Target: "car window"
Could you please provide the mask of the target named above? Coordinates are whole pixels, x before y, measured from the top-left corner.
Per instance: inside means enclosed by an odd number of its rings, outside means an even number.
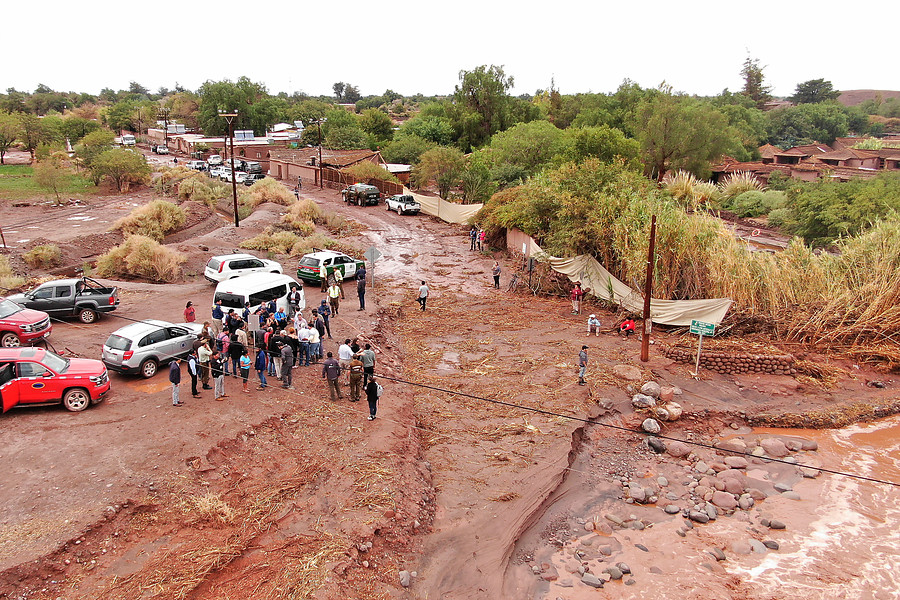
[[[14,371],[14,363],[0,363],[0,387],[15,378]]]
[[[53,297],[54,289],[53,287],[47,287],[36,290],[34,293],[34,299],[48,299]]]
[[[229,263],[229,268],[232,270],[238,270],[248,268],[247,265],[248,261],[243,259],[233,260]]]
[[[251,260],[247,260],[247,268],[260,268],[264,266],[262,262],[263,261],[261,261],[257,259],[253,259]]]
[[[19,377],[38,377],[43,376],[44,373],[49,371],[46,367],[38,363],[32,362],[19,362],[17,365]]]
[[[129,350],[131,346],[131,340],[117,335],[113,334],[107,340],[105,344],[108,347],[116,350],[125,351]]]
[[[6,318],[14,314],[23,310],[22,306],[19,305],[9,300],[3,299],[5,300],[0,300],[0,318]]]
[[[167,330],[169,339],[174,339],[186,336],[188,335],[188,331],[186,329],[178,327],[172,327]]]
[[[138,347],[145,347],[154,344],[160,343],[166,339],[166,334],[164,329],[158,329],[148,334],[139,342]]]
[[[313,257],[309,256],[305,256],[300,260],[299,265],[309,267],[318,267],[320,262],[318,258]]]
[[[331,265],[333,261],[333,258],[327,258],[323,260],[323,264],[327,266],[327,265]]]
[[[65,298],[71,296],[71,286],[57,286],[55,289],[55,298]]]
[[[211,258],[208,263],[207,267],[213,270],[218,270],[219,266],[220,266],[221,262],[219,259],[215,258]]]

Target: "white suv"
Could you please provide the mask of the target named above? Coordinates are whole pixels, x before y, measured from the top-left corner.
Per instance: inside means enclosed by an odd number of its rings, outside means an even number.
[[[215,283],[252,273],[283,273],[282,266],[277,262],[258,258],[249,254],[232,254],[212,257],[207,264],[204,273],[205,278]]]

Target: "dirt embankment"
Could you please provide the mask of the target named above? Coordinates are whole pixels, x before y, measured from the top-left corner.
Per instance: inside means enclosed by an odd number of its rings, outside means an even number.
[[[633,431],[640,423],[630,405],[630,386],[652,379],[680,387],[685,416],[673,433],[702,437],[743,422],[743,415],[818,409],[864,396],[876,404],[894,392],[865,387],[866,373],[850,369],[828,390],[787,376],[690,376],[690,368],[654,354],[649,364],[638,361],[639,342],[610,335],[587,338],[583,321],[561,300],[493,290],[490,277],[493,254],[469,252],[464,230],[424,217],[399,217],[379,209],[344,206],[334,191],[303,190],[321,205],[367,225],[353,242],[361,252],[373,245],[385,255],[371,272],[366,311],[360,311],[350,285],[324,350],[334,352],[345,337],[365,336],[378,350],[376,369],[386,387],[376,421],[366,421],[366,402],[329,401],[318,366],[296,368],[294,390],[271,388],[242,394],[238,380],[227,381],[228,400],[216,403],[207,391],[174,409],[164,375],[145,381],[112,374],[113,389],[107,401],[75,416],[53,408],[12,411],[1,418],[0,445],[10,470],[0,487],[0,500],[7,509],[0,525],[0,598],[370,598],[403,597],[483,598],[522,597],[514,582],[546,560],[545,544],[563,546],[577,536],[562,509],[584,493],[578,473],[588,473],[597,486],[594,498],[622,507],[620,477],[635,477],[655,461],[637,434],[608,431],[560,416],[595,417]],[[193,300],[205,320],[213,288],[201,278],[207,257],[230,250],[278,219],[284,208],[264,206],[237,228],[195,209],[187,227],[166,241],[188,255],[187,283],[165,286],[124,282],[121,310],[92,326],[56,323],[52,340],[55,346],[94,358],[107,335],[131,319],[160,318],[178,322],[186,300]],[[580,345],[590,345],[589,386],[578,386],[573,365]],[[413,299],[422,279],[432,288],[425,312]],[[615,365],[632,365],[638,378],[632,383],[611,374]],[[133,195],[112,202],[123,209],[150,197]],[[73,239],[61,228],[41,231],[45,239]],[[307,286],[307,306],[317,306],[323,295]],[[614,315],[592,308],[610,326]],[[641,549],[628,558],[639,570]],[[287,273],[296,259],[281,257]],[[724,588],[735,583],[720,572]],[[504,262],[504,283],[513,266]]]

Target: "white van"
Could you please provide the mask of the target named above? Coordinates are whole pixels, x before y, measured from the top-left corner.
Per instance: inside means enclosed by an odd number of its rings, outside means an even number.
[[[289,313],[288,295],[292,285],[296,285],[301,294],[300,309],[305,309],[306,305],[303,285],[288,275],[271,273],[254,273],[223,281],[217,284],[214,296],[214,303],[221,299],[223,311],[227,313],[232,308],[238,314],[242,312],[245,303],[249,301],[251,314],[263,303],[275,299],[277,307]]]

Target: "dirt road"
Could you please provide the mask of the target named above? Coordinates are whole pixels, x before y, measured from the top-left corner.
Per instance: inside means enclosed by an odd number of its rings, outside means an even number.
[[[892,392],[865,388],[848,379],[830,391],[803,387],[790,377],[759,376],[690,378],[688,368],[655,355],[648,364],[638,361],[638,342],[608,335],[586,339],[581,316],[571,315],[567,302],[493,290],[490,275],[493,254],[469,252],[465,231],[424,216],[398,216],[382,208],[345,206],[336,191],[305,189],[303,195],[368,227],[354,239],[342,240],[362,251],[373,245],[382,252],[363,312],[349,293],[324,348],[333,352],[344,337],[364,336],[378,351],[377,371],[386,387],[376,421],[367,421],[365,402],[329,401],[318,366],[296,368],[294,390],[271,389],[242,394],[236,381],[227,381],[229,399],[216,403],[208,392],[195,400],[183,389],[186,406],[173,409],[165,375],[146,381],[114,374],[108,400],[78,415],[56,408],[16,410],[0,417],[0,453],[8,469],[0,484],[0,598],[460,598],[523,597],[517,584],[541,543],[577,535],[567,518],[545,521],[559,494],[577,495],[569,476],[588,440],[616,450],[615,459],[601,460],[598,478],[637,473],[651,460],[639,435],[605,435],[556,414],[595,418],[635,428],[626,382],[609,374],[614,364],[636,365],[643,380],[656,379],[681,387],[687,418],[683,427],[703,435],[740,420],[739,413],[821,407],[852,394],[886,399]],[[284,207],[264,205],[236,229],[216,214],[198,215],[193,233],[177,232],[167,242],[188,256],[188,282],[164,286],[122,282],[122,309],[89,327],[69,322],[54,324],[53,345],[95,358],[106,336],[131,318],[179,319],[186,300],[193,300],[203,320],[214,289],[200,274],[208,256],[230,251],[278,219]],[[590,345],[589,386],[576,386],[575,356],[582,343]],[[424,313],[413,298],[422,279],[433,290]],[[74,237],[72,253],[93,250],[89,237]],[[314,307],[323,297],[318,289],[306,287],[307,304]],[[639,585],[632,596],[622,587],[616,597],[641,597]],[[47,240],[70,234],[42,229]],[[280,258],[289,274],[296,259]],[[607,325],[613,316],[593,307]],[[151,195],[135,194],[130,201],[148,201]],[[512,266],[504,262],[504,284]]]

